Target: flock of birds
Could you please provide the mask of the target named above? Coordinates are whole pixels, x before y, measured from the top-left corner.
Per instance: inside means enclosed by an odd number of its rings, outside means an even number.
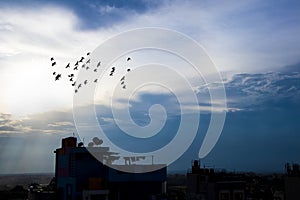
[[[88,84],[89,80],[85,80],[81,83],[77,83],[75,79],[75,75],[73,71],[75,71],[79,70],[79,67],[83,68],[87,70],[93,70],[94,73],[98,72],[98,68],[101,66],[101,62],[100,60],[94,68],[93,69],[90,65],[90,60],[88,57],[90,54],[90,52],[89,51],[86,55],[87,57],[82,57],[78,60],[77,60],[75,64],[71,68],[71,63],[68,63],[65,67],[66,69],[70,68],[70,70],[74,70],[67,75],[67,77],[71,83],[71,85],[75,88],[74,90],[76,94],[79,90],[79,89]],[[56,71],[55,70],[52,74],[55,78],[54,77],[55,81],[59,81],[62,77],[62,74],[61,74]],[[120,83],[123,89],[126,89],[125,78],[125,76],[124,76],[120,79]],[[57,64],[53,56],[50,59],[52,68],[54,68]],[[109,75],[109,76],[113,76],[116,70],[116,67],[112,67],[110,72]],[[97,77],[96,79],[92,80],[91,82],[97,83],[98,81]],[[128,63],[131,59],[129,56],[127,59],[127,61]],[[128,68],[126,72],[130,72],[132,70]]]

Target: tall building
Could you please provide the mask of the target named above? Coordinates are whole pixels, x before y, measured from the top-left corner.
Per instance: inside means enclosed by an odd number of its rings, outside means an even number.
[[[167,170],[165,165],[155,166],[161,169],[152,172],[144,173],[130,173],[117,170],[109,167],[96,159],[90,152],[96,153],[103,161],[113,163],[113,161],[121,158],[114,152],[110,152],[108,147],[103,147],[99,146],[95,147],[83,147],[82,143],[77,144],[77,140],[74,136],[62,139],[62,147],[55,150],[56,158],[55,170],[56,186],[58,193],[60,199],[74,200],[80,199],[89,200],[93,199],[116,200],[128,199],[132,200],[137,199],[158,199],[166,193],[166,178]],[[129,168],[144,167],[150,167],[146,165],[131,164],[133,163],[128,162],[123,165],[119,165],[119,169],[123,167]],[[148,165],[154,165],[153,163]]]

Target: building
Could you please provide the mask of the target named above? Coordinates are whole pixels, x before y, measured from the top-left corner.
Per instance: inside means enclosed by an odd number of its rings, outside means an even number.
[[[289,163],[286,163],[285,167],[286,171],[286,176],[284,182],[285,190],[285,194],[286,200],[293,200],[300,199],[300,165],[298,164],[294,164],[290,165]]]
[[[203,168],[200,167],[200,161],[196,160],[193,163],[191,171],[187,173],[187,199],[192,200],[196,199],[199,200],[245,200],[245,194],[246,182],[237,175],[229,174],[222,172],[217,173],[213,170],[215,169]]]
[[[77,199],[92,200],[90,199],[118,200],[127,199],[125,200],[144,199],[157,199],[166,193],[166,179],[167,173],[165,165],[157,166],[161,169],[152,172],[144,173],[129,173],[117,170],[109,167],[102,163],[107,162],[112,163],[120,158],[116,152],[110,152],[108,147],[102,147],[100,146],[94,147],[90,144],[89,147],[84,147],[82,143],[77,144],[77,139],[74,137],[63,138],[61,148],[55,149],[56,159],[55,170],[56,188],[60,199],[66,199],[70,200]],[[118,165],[118,169],[126,168],[147,167],[150,166],[133,164],[128,162],[123,165]],[[103,162],[98,161],[90,152],[96,153],[101,158]]]

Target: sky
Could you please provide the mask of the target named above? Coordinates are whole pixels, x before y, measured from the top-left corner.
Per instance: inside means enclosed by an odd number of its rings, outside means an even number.
[[[198,152],[208,126],[211,115],[215,112],[226,112],[226,117],[222,133],[215,147],[201,162],[209,166],[231,170],[268,172],[283,171],[285,162],[300,162],[300,45],[300,18],[299,11],[300,5],[298,1],[193,1],[152,1],[148,0],[110,1],[45,1],[0,1],[0,173],[29,173],[54,171],[54,149],[59,147],[61,138],[78,134],[73,111],[74,90],[67,78],[56,82],[52,74],[54,69],[51,65],[50,58],[54,57],[58,65],[54,67],[63,74],[68,73],[64,67],[69,63],[74,63],[88,52],[93,52],[98,46],[112,37],[129,30],[147,27],[155,27],[177,31],[186,35],[201,45],[221,74],[226,93],[227,107],[217,106],[219,98],[215,102],[209,101],[209,91],[218,89],[218,83],[205,84],[203,79],[195,77],[195,73],[189,64],[178,57],[162,51],[144,50],[134,51],[119,57],[111,65],[124,66],[124,73],[116,73],[114,80],[104,77],[97,86],[95,97],[96,101],[95,109],[97,118],[103,129],[110,133],[109,138],[121,146],[130,148],[133,143],[139,152],[161,148],[173,139],[172,133],[177,129],[181,118],[177,96],[182,98],[191,116],[198,108],[201,112],[198,132],[193,142],[184,154],[170,166],[170,170],[185,170],[190,167],[191,159],[198,159]],[[127,94],[131,100],[124,99],[117,92],[114,108],[120,112],[129,101],[132,120],[138,125],[145,126],[154,122],[153,130],[160,133],[145,143],[141,138],[128,141],[127,135],[121,134],[123,128],[134,131],[133,127],[113,116],[114,111],[110,109],[110,95],[116,90],[115,85],[130,66],[134,73],[128,76],[128,92],[131,86],[149,79],[165,79],[169,85],[164,89],[154,85],[139,88],[132,94]],[[145,63],[159,63],[176,69],[179,74],[188,78],[200,103],[197,108],[190,106],[190,99],[186,98],[187,92],[177,76],[170,73],[161,73],[161,77],[154,73],[155,67],[142,68]],[[164,113],[168,116],[165,126],[160,128],[160,121],[148,114],[152,104],[161,104],[165,109]],[[109,52],[119,51],[120,46],[112,46]],[[161,115],[159,107],[158,114],[153,111],[156,117]],[[125,61],[128,56],[133,59],[129,62]],[[90,127],[89,132],[96,131]],[[175,91],[168,91],[172,87]]]

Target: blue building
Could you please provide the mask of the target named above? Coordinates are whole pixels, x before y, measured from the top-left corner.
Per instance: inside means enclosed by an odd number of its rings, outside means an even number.
[[[109,167],[96,159],[90,152],[92,151],[97,154],[101,158],[107,162],[112,162],[120,158],[117,153],[109,151],[109,147],[103,147],[99,146],[95,147],[83,147],[82,143],[77,144],[77,140],[74,136],[62,139],[62,147],[55,150],[56,158],[55,172],[56,186],[59,198],[71,200],[78,199],[90,200],[95,199],[114,200],[155,199],[160,199],[166,192],[166,178],[167,170],[165,165],[161,166],[157,166],[158,170],[146,173],[129,173],[122,170],[117,170]],[[131,164],[130,162],[123,165],[119,165],[119,169],[124,168],[148,167],[150,166]]]

